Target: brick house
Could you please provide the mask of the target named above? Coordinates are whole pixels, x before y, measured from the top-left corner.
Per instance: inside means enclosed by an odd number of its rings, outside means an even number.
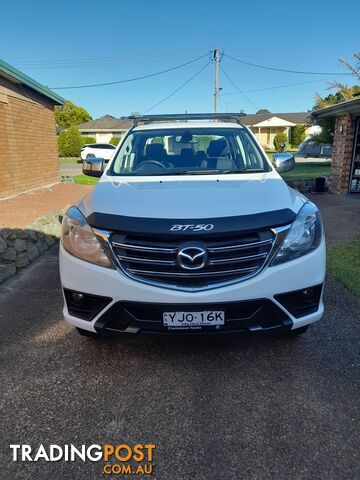
[[[344,194],[348,193],[360,195],[360,97],[344,102],[313,112],[312,115],[314,121],[327,118],[334,118],[335,122],[330,187],[332,191],[338,194]]]
[[[29,190],[36,187],[57,183],[59,176],[59,167],[56,137],[56,129],[54,113],[54,105],[63,105],[64,99],[50,90],[0,59],[0,166],[1,170],[0,181],[0,198]]]

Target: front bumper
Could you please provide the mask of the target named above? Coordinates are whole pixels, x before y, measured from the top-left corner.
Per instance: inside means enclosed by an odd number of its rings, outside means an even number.
[[[63,311],[65,320],[77,327],[94,332],[102,330],[125,332],[170,333],[162,324],[162,311],[174,311],[225,310],[226,319],[224,327],[218,328],[212,327],[200,329],[200,333],[278,331],[295,329],[319,320],[323,314],[322,289],[325,273],[325,245],[324,240],[318,249],[303,257],[274,267],[267,267],[256,276],[245,281],[219,288],[197,292],[187,292],[167,289],[141,283],[127,277],[119,271],[96,266],[73,257],[65,251],[60,242],[60,271],[62,283],[65,290],[79,292],[107,299],[96,314],[85,319],[69,309],[66,300]],[[286,302],[282,301],[280,295],[292,292],[301,291],[317,285],[319,289],[318,300],[315,307],[298,315]],[[189,330],[190,333],[199,333],[199,330]]]

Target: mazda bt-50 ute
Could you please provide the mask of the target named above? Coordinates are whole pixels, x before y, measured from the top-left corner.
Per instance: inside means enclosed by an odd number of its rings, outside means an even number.
[[[83,334],[94,335],[106,332],[187,334],[251,332],[277,333],[295,335],[305,332],[310,324],[320,319],[323,313],[322,295],[325,270],[325,243],[321,217],[317,207],[303,195],[287,186],[277,171],[286,171],[294,167],[294,157],[287,153],[275,155],[273,166],[251,131],[242,124],[239,114],[199,114],[134,117],[134,127],[128,131],[108,165],[100,158],[84,160],[83,173],[101,177],[97,185],[78,203],[70,208],[63,219],[60,253],[60,269],[64,300],[64,318]]]

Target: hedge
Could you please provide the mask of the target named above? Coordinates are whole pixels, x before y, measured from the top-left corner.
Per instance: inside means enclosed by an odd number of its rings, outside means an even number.
[[[109,143],[112,145],[117,146],[121,139],[120,137],[112,137]]]
[[[58,137],[58,151],[60,157],[75,157],[80,156],[80,151],[83,146],[83,141],[79,131],[76,127],[70,127],[69,129],[61,131]]]
[[[95,137],[87,136],[83,136],[81,137],[82,139],[83,145],[88,144],[92,144],[96,143],[96,141]]]

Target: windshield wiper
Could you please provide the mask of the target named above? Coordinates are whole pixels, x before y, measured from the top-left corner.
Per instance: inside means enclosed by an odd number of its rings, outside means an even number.
[[[239,169],[229,170],[224,170],[218,173],[225,174],[234,174],[241,173],[239,174],[248,173],[258,173],[265,172],[265,170],[263,169],[256,169],[243,168]]]
[[[218,175],[227,174],[235,174],[250,173],[254,173],[265,172],[265,169],[253,169],[244,168],[240,169],[224,170],[215,169],[193,170],[184,170],[172,171],[168,173],[162,173],[158,175],[213,175],[220,174]]]
[[[138,176],[165,176],[188,175],[213,175],[220,174],[218,175],[227,174],[235,174],[254,173],[265,172],[265,169],[253,169],[244,168],[240,169],[226,170],[211,169],[213,170],[208,169],[200,170],[185,170],[187,169],[179,170],[173,170],[168,172],[164,170],[160,172],[146,173],[142,172],[136,173],[134,171],[133,175]]]

